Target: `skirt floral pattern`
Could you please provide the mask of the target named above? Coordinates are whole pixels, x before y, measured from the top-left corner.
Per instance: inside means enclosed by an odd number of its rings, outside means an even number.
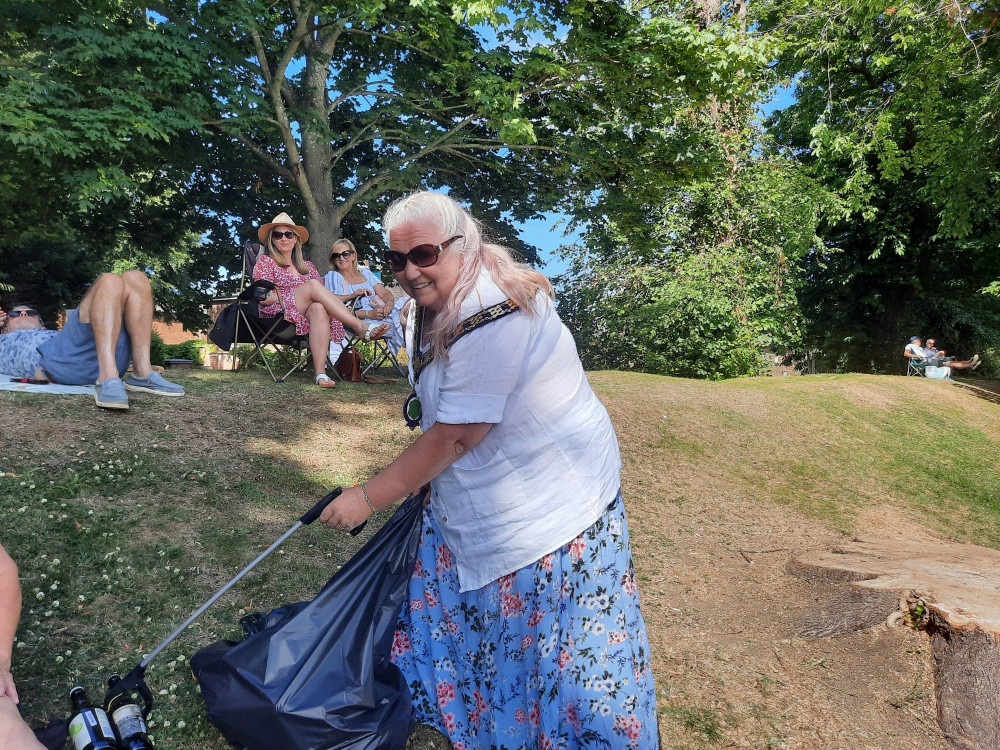
[[[456,750],[535,748],[546,750],[594,748],[650,750],[659,746],[655,694],[648,641],[635,586],[623,503],[619,495],[602,518],[562,548],[475,591],[460,593],[450,550],[444,542],[430,508],[424,510],[421,549],[395,636],[392,658],[409,682],[418,721],[433,726],[449,737]]]

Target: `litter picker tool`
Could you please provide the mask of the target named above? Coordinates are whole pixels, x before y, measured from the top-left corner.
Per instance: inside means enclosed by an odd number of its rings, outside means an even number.
[[[149,664],[175,639],[231,588],[257,565],[274,551],[302,526],[311,524],[320,516],[324,508],[342,493],[342,488],[337,487],[326,495],[303,515],[300,519],[194,612],[135,667],[110,689],[105,698],[105,705],[112,696],[135,692],[139,694],[143,701],[142,712],[147,717],[153,706],[153,696],[143,677]],[[352,536],[356,536],[365,528],[367,520],[349,532]]]

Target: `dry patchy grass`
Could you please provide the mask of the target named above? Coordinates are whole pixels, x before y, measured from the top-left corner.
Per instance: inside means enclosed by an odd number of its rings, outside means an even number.
[[[915,539],[945,536],[996,546],[1000,543],[1000,474],[993,465],[1000,436],[1000,407],[946,383],[889,377],[821,376],[708,383],[623,373],[593,373],[590,378],[617,426],[624,459],[623,481],[643,604],[653,649],[664,748],[946,748],[936,724],[926,638],[916,631],[879,629],[814,641],[796,636],[799,617],[830,592],[789,575],[784,566],[797,551],[834,544],[854,533]],[[182,376],[189,395],[178,401],[138,395],[129,414],[100,412],[86,399],[0,394],[0,431],[10,439],[0,469],[20,476],[0,478],[0,510],[7,520],[2,541],[20,561],[25,603],[16,671],[31,719],[62,714],[68,688],[79,681],[100,693],[97,681],[115,668],[128,668],[331,486],[366,479],[413,439],[398,415],[406,386],[340,384],[333,392],[317,390],[302,378],[277,387],[260,375],[193,372]],[[361,543],[317,528],[301,531],[167,650],[150,671],[150,684],[177,688],[158,705],[153,729],[161,748],[225,747],[204,716],[193,680],[181,660],[212,640],[238,635],[238,616],[311,595]],[[447,743],[430,730],[417,732],[411,748],[445,747]]]

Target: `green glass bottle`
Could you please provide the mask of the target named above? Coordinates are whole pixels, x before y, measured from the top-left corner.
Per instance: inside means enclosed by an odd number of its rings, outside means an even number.
[[[90,702],[83,687],[77,686],[72,689],[70,696],[72,717],[69,726],[69,734],[75,750],[114,750],[118,747],[115,735],[107,714],[102,708],[93,706]]]

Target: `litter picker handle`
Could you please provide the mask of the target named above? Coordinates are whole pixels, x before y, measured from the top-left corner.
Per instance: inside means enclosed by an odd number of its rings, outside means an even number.
[[[341,487],[336,487],[326,495],[303,515],[299,520],[302,525],[309,525],[317,519],[328,504],[338,497],[343,491]]]
[[[341,487],[337,487],[325,496],[299,519],[302,525],[309,525],[317,519],[328,504],[338,497],[343,491]],[[365,521],[350,531],[350,536],[356,536],[361,533],[368,523]]]

